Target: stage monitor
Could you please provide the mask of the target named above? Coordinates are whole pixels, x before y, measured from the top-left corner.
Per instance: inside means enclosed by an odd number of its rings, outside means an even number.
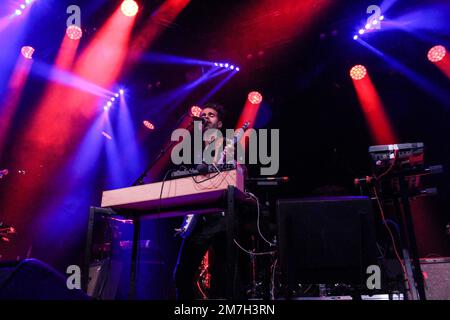
[[[278,232],[281,274],[281,280],[284,285],[295,286],[299,284],[330,284],[334,283],[365,284],[367,277],[366,271],[368,265],[377,264],[377,255],[375,237],[375,230],[372,206],[370,199],[366,197],[329,197],[325,198],[291,199],[277,201]]]

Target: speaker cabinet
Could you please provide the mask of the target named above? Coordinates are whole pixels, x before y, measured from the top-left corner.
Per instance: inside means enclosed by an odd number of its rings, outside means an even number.
[[[321,284],[334,283],[365,284],[367,276],[366,269],[368,265],[377,264],[377,259],[373,213],[370,199],[366,197],[328,197],[324,198],[278,200],[277,205],[278,229],[281,275],[281,280],[284,285],[293,286],[300,284]]]
[[[122,262],[113,260],[108,258],[103,260],[92,263],[89,268],[89,279],[87,293],[90,296],[100,300],[115,300],[119,284],[123,267]]]
[[[448,211],[442,199],[436,196],[429,195],[431,196],[423,196],[410,199],[411,210],[414,224],[418,253],[420,258],[439,257],[446,257],[450,256],[450,238],[446,233],[446,225],[450,219]]]
[[[426,296],[427,300],[450,300],[450,257],[445,258],[420,259],[421,269],[424,275]]]

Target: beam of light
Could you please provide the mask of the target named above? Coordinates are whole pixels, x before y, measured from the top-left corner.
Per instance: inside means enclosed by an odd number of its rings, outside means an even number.
[[[417,30],[411,27],[408,22],[396,20],[389,20],[383,23],[383,29],[384,31],[391,30],[396,30],[401,31],[407,33],[422,42],[427,44],[434,43],[436,39],[436,36],[432,34],[428,31]]]
[[[175,110],[186,98],[192,91],[203,83],[228,71],[226,70],[218,70],[214,68],[211,68],[203,75],[195,81],[184,85],[149,100],[144,104],[151,106],[155,106],[144,116],[151,119],[157,119],[158,123],[154,124],[162,128],[166,126],[173,127],[172,123],[167,124],[167,120],[170,114],[170,110]],[[158,177],[162,179],[161,174],[170,162],[171,159],[170,154],[171,149],[170,148],[154,166],[147,176],[147,182],[151,182]],[[192,118],[184,115],[178,128],[187,128],[192,121]],[[142,127],[142,129],[138,135],[138,140],[140,141],[148,135],[148,129]],[[161,150],[157,148],[157,151],[153,157]]]
[[[436,67],[440,69],[440,71],[446,75],[449,80],[450,78],[450,60],[448,52],[445,47],[441,46],[436,46],[432,48],[431,48],[428,54],[428,58]]]
[[[102,27],[96,34],[93,39],[77,60],[73,69],[74,74],[101,87],[108,88],[112,86],[122,71],[129,45],[130,36],[136,17],[126,17],[122,13],[119,6],[114,13],[108,19]],[[80,109],[81,106],[87,106],[81,109],[87,118],[95,112],[96,98],[90,95],[81,93],[77,91],[73,91],[69,98],[72,109]]]
[[[150,112],[147,117],[154,119],[158,119],[159,126],[161,127],[170,112],[176,109],[189,95],[193,91],[202,84],[228,71],[226,69],[218,70],[214,68],[211,68],[200,77],[194,81],[183,85],[177,88],[164,93],[156,97],[151,98],[145,102],[145,105],[154,106]],[[160,112],[164,110],[164,113]]]
[[[248,99],[247,95],[245,104],[237,123],[236,128],[237,129],[242,127],[245,122],[250,122],[250,124],[249,128],[253,128],[259,111],[262,100],[262,98],[259,102],[257,101],[252,102]],[[245,135],[244,134],[243,140],[245,139]]]
[[[386,114],[385,115],[385,110],[381,100],[368,74],[363,78],[358,80],[352,79],[357,95],[372,136],[374,143],[379,144],[388,144],[397,142],[397,138]]]
[[[142,62],[158,64],[168,64],[189,65],[196,65],[213,66],[214,64],[213,62],[185,57],[182,57],[173,55],[158,53],[146,53],[142,55],[140,61]]]
[[[30,208],[35,218],[27,223],[33,226],[33,230],[39,230],[39,237],[40,245],[44,247],[52,246],[52,256],[60,259],[65,256],[64,252],[74,245],[73,250],[78,250],[76,244],[84,242],[88,215],[87,209],[93,204],[98,202],[98,194],[95,189],[102,172],[101,154],[104,137],[99,134],[104,127],[107,118],[101,113],[87,131],[81,142],[71,156],[67,158],[65,164],[58,170],[46,184],[47,189],[51,192],[52,196],[48,198],[44,206],[37,208]]]
[[[171,111],[175,109],[184,102],[187,97],[188,97],[190,93],[202,84],[228,71],[226,70],[220,70],[210,69],[204,74],[196,80],[188,84],[181,88],[181,89],[178,93],[170,103],[170,106],[167,111]]]
[[[4,29],[5,30],[11,23],[12,21],[10,18],[10,17],[0,17],[0,35]]]
[[[366,48],[389,64],[393,68],[404,75],[409,80],[416,84],[418,88],[422,90],[434,99],[436,99],[445,105],[448,105],[448,101],[450,101],[450,95],[447,91],[432,83],[406,66],[399,62],[395,59],[384,53],[379,50],[366,42],[360,39],[356,40]]]
[[[103,114],[99,114],[99,115],[87,130],[83,138],[70,156],[65,159],[62,169],[58,171],[54,178],[54,182],[60,184],[65,188],[61,188],[61,192],[66,193],[71,192],[76,189],[88,179],[92,178],[91,173],[96,170],[99,163],[104,137],[99,134],[106,126],[108,119],[107,115]],[[66,178],[70,176],[70,180]]]
[[[143,167],[143,156],[141,150],[138,145],[137,135],[135,131],[134,122],[131,116],[128,104],[124,95],[120,96],[120,104],[117,116],[117,121],[115,125],[116,131],[115,129],[117,144],[120,151],[116,160],[122,167],[121,171],[124,175],[121,181],[121,186],[131,185],[134,181],[135,177],[139,175]]]
[[[29,135],[24,139],[37,148],[42,148],[51,152],[41,154],[44,158],[48,156],[54,157],[54,152],[65,153],[83,133],[89,123],[91,117],[96,114],[95,103],[99,94],[111,95],[114,93],[100,88],[110,87],[119,73],[124,59],[130,33],[134,20],[124,16],[118,8],[97,33],[94,38],[75,63],[72,70],[77,78],[70,77],[68,71],[54,69],[49,72],[45,65],[39,64],[35,69],[43,74],[50,73],[51,79],[72,82],[79,88],[70,88],[63,86],[57,86],[55,91],[54,84],[49,86],[48,95],[44,96],[39,105],[30,127],[30,132],[39,132],[39,136]],[[62,43],[67,46],[64,50],[75,49],[77,41],[73,43],[66,35]],[[66,58],[62,58],[63,50],[57,59],[56,64],[65,63],[67,68],[73,63]],[[73,57],[74,52],[69,52],[69,58]],[[80,81],[73,81],[76,79],[84,79]],[[77,126],[72,126],[72,123],[77,123]],[[92,82],[96,85],[91,86]]]
[[[235,74],[236,76],[236,72],[233,72],[229,74],[222,80],[213,88],[212,88],[210,92],[199,101],[199,104],[202,105],[204,104],[221,89]]]
[[[107,98],[115,93],[113,92],[85,79],[82,78],[68,71],[61,70],[57,68],[42,62],[36,60],[33,70],[33,74],[58,84],[64,85],[67,92],[70,88],[77,89],[82,92],[91,94],[95,96]]]
[[[62,106],[64,102],[67,102],[67,88],[57,83],[48,83],[48,84],[42,97],[35,108],[35,114],[30,119],[27,124],[28,130],[20,137],[16,140],[11,153],[15,156],[18,167],[29,167],[32,171],[36,171],[40,170],[39,166],[47,161],[44,156],[46,150],[52,150],[53,154],[48,158],[53,159],[58,159],[64,152],[59,136],[69,136],[70,121],[60,124],[60,120],[64,117],[65,110]],[[48,73],[57,73],[56,70],[69,70],[72,66],[78,45],[79,41],[73,41],[64,36],[58,53],[53,68],[49,68]],[[39,131],[54,127],[54,134],[46,136],[41,135]],[[33,160],[30,160],[29,153],[33,154]],[[49,78],[54,78],[57,76],[49,74]],[[40,64],[36,60],[33,65]],[[20,184],[13,180],[11,183]],[[34,189],[39,191],[39,188]]]
[[[11,189],[4,201],[3,207],[6,216],[1,217],[12,221],[18,217],[26,220],[26,225],[21,229],[25,238],[29,234],[35,237],[39,234],[39,238],[43,238],[52,244],[52,250],[67,250],[67,240],[84,238],[84,232],[87,222],[87,208],[98,200],[93,198],[94,181],[98,172],[98,163],[103,137],[97,133],[103,129],[105,117],[98,117],[93,123],[83,139],[73,154],[65,160],[57,170],[46,171],[47,164],[44,162],[44,169],[37,165],[37,169],[26,167],[27,174],[18,179],[15,175],[11,175]],[[45,203],[41,204],[43,190],[52,196],[45,197]],[[56,247],[56,243],[66,243],[66,247]]]
[[[58,141],[59,134],[63,135],[68,133],[68,128],[70,128],[70,123],[66,123],[59,126],[59,119],[63,118],[65,110],[62,106],[67,100],[67,94],[68,88],[60,84],[56,80],[64,78],[60,74],[66,75],[71,67],[74,60],[79,41],[73,41],[64,36],[64,37],[52,68],[35,60],[32,72],[42,73],[46,78],[55,80],[55,81],[48,84],[42,97],[35,109],[35,114],[31,121],[28,125],[29,129],[19,140],[16,144],[18,147],[12,152],[18,156],[18,162],[27,162],[28,156],[20,151],[29,145],[38,148],[38,145],[42,144],[44,149],[52,143]],[[55,132],[59,132],[51,137],[46,137],[45,140],[39,140],[40,135],[33,134],[46,127],[55,127]],[[59,150],[60,144],[55,144],[53,150]],[[65,77],[69,83],[71,78]]]
[[[389,11],[391,7],[393,7],[398,0],[383,0],[383,1],[380,6],[381,10],[381,13],[385,13]]]
[[[143,52],[147,50],[151,45],[164,30],[166,26],[171,24],[189,3],[191,0],[165,0],[146,22],[134,39],[130,47],[130,51],[129,62],[134,63],[140,61],[140,58]]]
[[[160,152],[161,154],[161,156],[158,161],[155,162],[153,166],[148,172],[146,178],[146,182],[153,182],[158,180],[162,180],[164,174],[167,168],[171,162],[171,153],[173,148],[177,143],[175,142],[170,148],[171,141],[170,141],[163,144],[160,148],[155,150],[151,157],[151,160],[155,159]],[[187,129],[191,131],[194,120],[189,116],[187,115],[187,111],[181,120],[181,122],[178,126],[178,128],[182,128]],[[167,149],[165,153],[162,153],[161,152],[163,149]],[[180,138],[180,141],[184,138]]]
[[[244,123],[249,122],[248,130],[255,127],[256,122],[260,109],[261,103],[263,102],[261,94],[261,99],[250,101],[249,95],[247,95],[245,104],[243,109],[240,115],[235,128],[237,130],[243,127]],[[248,149],[249,145],[248,141],[249,141],[252,130],[249,130],[244,133],[239,142],[240,146],[244,150]],[[249,93],[256,92],[257,91],[253,91]]]
[[[10,77],[13,73],[17,58],[17,54],[24,45],[27,34],[28,10],[26,10],[26,14],[18,19],[13,19],[10,17],[1,17],[0,20],[0,89],[0,97],[4,96],[4,90],[7,90]]]
[[[76,40],[70,39],[67,34],[63,38],[62,42],[55,60],[53,67],[57,69],[66,71],[71,69],[75,60],[75,58],[79,45],[80,41]]]
[[[50,93],[41,100],[34,116],[29,118],[31,123],[13,152],[19,166],[27,164],[38,171],[41,164],[46,164],[48,169],[57,172],[61,164],[76,146],[91,123],[98,110],[96,109],[98,97],[76,89],[66,88],[55,93]],[[101,87],[111,87],[122,69],[128,46],[129,38],[135,19],[126,17],[121,12],[119,6],[100,29],[75,63],[72,69],[75,75]],[[42,177],[41,179],[33,182],[33,186],[30,192],[35,197],[39,195],[41,188],[52,177]],[[97,133],[98,137],[103,137]],[[32,154],[32,159],[28,156]]]
[[[106,175],[105,189],[114,189],[126,186],[124,170],[127,166],[122,161],[122,156],[126,152],[119,152],[118,141],[116,133],[117,130],[114,130],[112,126],[110,117],[107,117],[104,130],[113,138],[104,142],[106,161],[107,177]],[[130,180],[134,178],[133,175]]]
[[[448,12],[450,12],[450,3],[447,1],[436,4],[430,4],[422,5],[412,9],[404,14],[395,18],[395,26],[406,31],[417,34],[428,32],[446,35],[448,34]]]
[[[9,83],[7,91],[0,107],[0,154],[2,154],[3,148],[6,141],[7,134],[11,126],[13,117],[16,112],[19,101],[22,94],[23,89],[28,78],[33,61],[29,59],[24,58],[23,56],[19,56],[12,76]]]
[[[104,125],[105,118],[99,116],[85,135],[80,144],[75,144],[69,153],[67,150],[55,150],[49,149],[55,143],[48,141],[49,147],[42,144],[32,145],[22,142],[18,147],[23,149],[19,156],[22,157],[28,156],[29,161],[25,161],[19,157],[18,165],[27,169],[27,172],[33,173],[24,181],[13,176],[10,182],[14,184],[19,190],[24,189],[23,193],[12,192],[8,194],[8,201],[5,208],[14,212],[17,202],[24,202],[20,207],[20,211],[25,212],[35,209],[33,204],[42,197],[42,190],[56,181],[62,180],[61,186],[65,186],[58,191],[71,190],[76,187],[83,177],[86,177],[87,173],[95,164],[100,153],[103,138],[99,133]],[[27,201],[21,201],[22,197],[26,197]],[[38,133],[34,132],[36,137],[40,137]],[[51,172],[51,174],[46,174],[46,172]]]
[[[104,137],[99,134],[105,128],[108,121],[108,115],[101,113],[99,115],[87,130],[83,138],[73,153],[66,161],[65,168],[60,173],[60,179],[71,177],[70,181],[65,182],[70,189],[75,188],[79,181],[88,178],[90,173],[95,170],[100,158],[101,151],[104,141]]]

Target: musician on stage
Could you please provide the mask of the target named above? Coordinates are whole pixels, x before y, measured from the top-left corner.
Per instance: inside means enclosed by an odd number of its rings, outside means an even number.
[[[211,285],[209,298],[223,298],[226,286],[225,282],[226,250],[226,224],[223,211],[216,214],[209,214],[196,217],[196,221],[195,225],[190,233],[184,237],[179,253],[174,275],[175,284],[177,292],[177,299],[195,299],[195,278],[203,258],[208,249],[211,247],[213,253],[209,260],[211,275]],[[206,104],[203,109],[201,115],[203,119],[203,132],[209,129],[215,129],[219,130],[223,127],[224,110],[222,106],[217,104]],[[218,158],[217,150],[221,150],[221,144],[223,144],[223,139],[219,138],[214,134],[214,130],[210,130],[210,134],[204,139],[206,140],[204,148],[214,148],[217,152],[212,151],[216,162]]]

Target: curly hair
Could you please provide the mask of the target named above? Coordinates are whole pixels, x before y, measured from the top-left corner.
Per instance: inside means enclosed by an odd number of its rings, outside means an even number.
[[[203,109],[208,108],[210,108],[216,111],[217,113],[217,115],[220,121],[223,121],[225,116],[225,110],[223,106],[219,104],[213,103],[208,103],[203,106]]]

